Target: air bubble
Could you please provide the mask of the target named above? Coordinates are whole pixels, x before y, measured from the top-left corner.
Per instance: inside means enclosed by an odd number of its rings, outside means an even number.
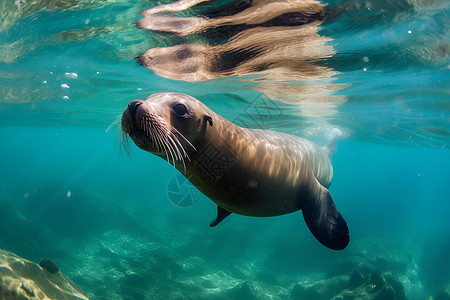
[[[76,79],[78,76],[79,75],[73,72],[67,72],[66,74],[65,72],[65,77],[68,78]]]

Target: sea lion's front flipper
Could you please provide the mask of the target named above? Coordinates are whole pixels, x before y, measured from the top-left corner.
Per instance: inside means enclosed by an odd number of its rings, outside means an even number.
[[[349,233],[347,225],[345,221],[337,209],[332,199],[331,195],[327,189],[318,184],[309,202],[305,203],[305,207],[302,209],[304,218],[307,225],[311,232],[316,238],[320,242],[327,247],[336,250],[342,250],[349,244]]]
[[[229,215],[231,214],[231,212],[224,209],[219,206],[217,206],[218,210],[217,213],[217,217],[210,223],[210,227],[213,227],[217,225]]]

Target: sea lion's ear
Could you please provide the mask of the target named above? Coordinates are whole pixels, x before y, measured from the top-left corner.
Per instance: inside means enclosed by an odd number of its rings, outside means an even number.
[[[211,117],[207,115],[204,115],[203,117],[203,121],[201,125],[201,131],[204,135],[206,132],[206,130],[209,122],[210,127],[211,126],[213,126],[213,122]]]
[[[203,118],[205,122],[206,121],[211,125],[209,126],[213,126],[213,122],[211,117],[207,115],[206,114]]]

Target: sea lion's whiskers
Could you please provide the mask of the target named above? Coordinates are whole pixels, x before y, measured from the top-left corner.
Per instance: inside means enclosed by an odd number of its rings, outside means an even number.
[[[158,116],[150,115],[148,117],[148,122],[152,137],[154,138],[154,142],[157,146],[159,151],[163,151],[166,155],[167,158],[167,150],[165,146],[165,142],[163,141],[163,137],[165,134],[166,130],[163,129],[163,126],[165,126],[165,122],[160,117],[157,122],[155,119]]]
[[[189,145],[196,151],[196,149],[190,141],[181,133],[175,128],[172,128],[173,133],[175,134],[175,133],[183,139]],[[190,161],[190,159],[184,148],[178,138],[176,140],[179,145],[182,149],[185,157],[187,157]]]
[[[171,133],[167,135],[167,139],[174,151],[175,151],[176,157],[179,160],[183,159],[182,158],[181,152],[179,151],[178,146],[176,142],[176,136],[175,136]]]
[[[169,163],[172,164],[175,168],[176,162],[176,158],[170,143],[167,138],[166,136],[165,141],[167,148],[169,151],[172,161],[172,163],[170,163],[170,160]]]
[[[172,164],[175,168],[176,161],[180,160],[182,159],[179,154],[179,151],[176,146],[174,142],[170,132],[167,135],[166,133],[165,139],[166,143],[172,154],[172,160],[173,164]]]
[[[150,115],[146,116],[144,116],[142,121],[141,126],[146,136],[150,138],[152,142],[152,146],[156,146],[157,147],[157,151],[161,151],[165,154],[167,159],[168,159],[168,152],[166,147],[165,146],[165,142],[161,139],[161,135],[159,133],[158,129],[160,129],[160,125],[156,122],[154,120],[154,116]]]
[[[119,147],[121,155],[122,155],[122,157],[124,152],[127,156],[132,157],[132,148],[131,144],[130,139],[127,133],[124,132],[121,123],[122,115],[119,115],[108,127],[106,130],[107,133],[115,127],[116,128],[115,137],[116,144],[119,143]]]
[[[186,170],[184,158],[182,153],[179,148],[180,147],[180,145],[184,152],[184,150],[181,145],[176,136],[171,133],[172,134],[168,135],[168,138],[172,145],[175,151],[177,157],[183,164],[184,169]]]
[[[108,128],[104,131],[107,132],[111,131],[115,126],[116,130],[115,134],[115,138],[116,144],[119,139],[120,136],[123,132],[121,126],[118,125],[121,123],[121,115],[120,115],[107,127]]]
[[[133,156],[131,142],[130,143],[130,138],[127,133],[123,132],[120,135],[120,151],[121,155],[123,155],[124,151],[127,156],[131,157]]]
[[[163,124],[170,128],[170,130],[165,129],[161,128],[164,127],[160,125],[158,128],[161,135],[164,136],[164,140],[171,152],[171,154],[173,154],[172,158],[173,166],[175,166],[176,162],[175,160],[180,160],[184,163],[183,156],[180,151],[178,147],[177,143],[181,144],[173,133],[173,130],[177,130],[170,125],[165,122],[161,122]]]
[[[122,115],[118,115],[116,119],[107,127],[106,132],[108,132],[114,127],[116,127],[116,135],[117,137],[118,132],[120,129],[118,125],[118,124],[122,122],[121,121]]]
[[[175,165],[175,161],[174,156],[172,150],[168,147],[167,134],[167,129],[166,131],[161,128],[162,127],[160,124],[159,126],[155,126],[154,129],[158,129],[155,132],[163,148],[162,151],[164,148],[164,152],[166,156],[166,161],[167,159],[168,163],[173,165],[174,167]],[[171,157],[173,163],[170,163],[170,160]],[[170,158],[169,159],[169,154],[170,156]]]
[[[149,126],[150,133],[152,138],[152,145],[156,145],[156,151],[165,153],[165,151],[162,140],[161,139],[157,129],[157,125],[156,128],[154,123],[153,125]]]
[[[176,135],[175,136],[174,131],[181,136],[183,135],[179,132],[164,120],[158,120],[158,122],[154,122],[151,118],[148,123],[149,123],[152,130],[156,136],[159,142],[158,144],[164,148],[167,159],[168,162],[174,166],[176,166],[176,161],[181,161],[183,165],[184,169],[186,169],[185,164],[184,157],[187,157],[190,161],[190,159]],[[170,131],[163,127],[171,127]],[[192,147],[192,145],[188,140],[188,142]],[[179,151],[181,147],[182,151]],[[182,137],[187,140],[184,136]],[[170,156],[171,159],[169,159],[169,154]]]
[[[156,122],[153,115],[145,115],[141,120],[139,127],[144,131],[145,135],[149,137],[152,141],[152,145],[157,147],[158,151],[162,151],[165,155],[168,162],[174,166],[175,166],[177,161],[182,161],[184,169],[186,169],[185,164],[184,158],[187,157],[190,161],[190,159],[178,138],[174,133],[176,133],[184,139],[191,146],[195,149],[189,141],[180,133],[174,128],[171,128],[171,131],[164,128],[165,126],[170,127],[164,120],[159,120]]]
[[[156,145],[157,145],[157,151],[165,151],[163,144],[163,140],[162,142],[160,135],[157,130],[156,128],[152,127],[152,133],[154,137]]]
[[[191,160],[189,156],[184,148],[176,134],[177,134],[185,139],[189,145],[190,145],[195,149],[192,145],[179,131],[174,128],[172,128],[172,133],[171,131],[172,137],[172,139],[174,142],[175,147],[178,152],[181,159],[180,160],[182,161],[184,170],[186,173],[186,167],[184,158],[187,158],[190,162]],[[183,151],[180,151],[180,147],[181,149]]]
[[[149,126],[149,129],[148,129],[152,139],[152,147],[156,147],[157,150],[162,149],[161,145],[160,145],[158,140],[157,138],[157,134],[155,132],[154,126]]]
[[[166,159],[169,163],[169,158],[166,146],[159,133],[157,133],[159,132],[153,129],[156,129],[152,127],[152,131],[154,134],[155,141],[157,142],[158,148],[156,149],[158,152],[162,152],[165,154],[166,158]]]
[[[157,139],[154,131],[154,127],[152,124],[153,120],[151,116],[145,116],[145,122],[143,125],[145,134],[150,137],[150,138],[152,142],[152,146],[157,148],[158,152],[162,148]]]
[[[152,134],[151,126],[149,126],[149,123],[150,119],[146,116],[144,116],[143,119],[144,122],[141,122],[142,129],[144,132],[146,136],[150,137],[150,138],[152,142],[152,146],[156,145],[155,144],[155,141],[153,137],[153,132]]]

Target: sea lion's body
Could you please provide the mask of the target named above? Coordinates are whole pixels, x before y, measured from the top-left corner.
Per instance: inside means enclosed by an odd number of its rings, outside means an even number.
[[[277,132],[263,130],[242,128],[216,115],[212,127],[207,129],[205,138],[200,147],[196,144],[197,151],[200,155],[191,156],[191,162],[186,163],[186,177],[207,196],[223,208],[237,214],[262,217],[287,214],[301,209],[307,195],[299,192],[306,190],[319,181],[322,185],[327,186],[331,183],[332,169],[328,156],[324,150],[309,141],[300,138]],[[214,161],[208,156],[213,156]],[[205,166],[208,168],[205,173]]]
[[[137,100],[130,102],[122,117],[122,128],[140,148],[172,161],[176,168],[181,172],[204,194],[218,205],[218,216],[210,225],[215,226],[232,212],[243,215],[261,217],[283,215],[302,209],[306,223],[316,238],[327,247],[334,249],[344,249],[349,242],[347,225],[337,210],[327,189],[331,182],[333,172],[329,157],[331,150],[320,147],[309,141],[295,136],[272,131],[242,128],[232,123],[215,113],[196,99],[186,95],[174,93],[162,93],[150,96],[146,101]]]

